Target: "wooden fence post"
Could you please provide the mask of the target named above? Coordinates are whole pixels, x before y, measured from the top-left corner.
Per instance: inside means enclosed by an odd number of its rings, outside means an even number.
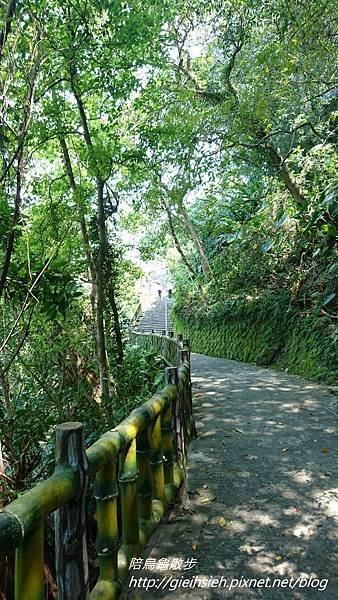
[[[56,566],[56,571],[59,600],[89,600],[88,559],[87,555],[86,534],[85,501],[87,486],[87,459],[85,449],[83,424],[76,422],[60,424],[56,429],[56,468],[66,464],[71,466],[79,475],[79,496],[71,502],[58,509],[55,514]]]
[[[180,357],[182,365],[186,360],[190,366],[190,353],[188,348],[184,348],[180,350]]]
[[[173,366],[174,367],[167,367],[165,370],[165,384],[168,385],[177,385],[178,375],[178,371],[177,367]]]

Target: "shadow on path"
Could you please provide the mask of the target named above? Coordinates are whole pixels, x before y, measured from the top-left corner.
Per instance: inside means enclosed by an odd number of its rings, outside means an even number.
[[[125,597],[129,599],[152,598],[215,600],[223,598],[305,599],[320,598],[333,600],[338,597],[338,471],[337,466],[338,444],[337,431],[338,399],[321,386],[299,378],[236,362],[193,354],[192,363],[195,419],[199,438],[190,446],[188,474],[190,510],[181,515],[174,514],[163,522],[151,539],[142,557],[156,559],[156,568],[132,571],[133,578]],[[299,578],[305,575],[315,587],[291,588],[247,587],[244,580]],[[211,577],[227,579],[227,587],[213,588],[181,588],[183,579],[193,580],[197,576],[207,585]],[[165,589],[144,589],[135,581],[145,577],[154,578],[157,587],[166,585]],[[242,586],[228,590],[231,579],[242,580]],[[327,588],[324,581],[316,585],[315,578],[328,579]],[[196,564],[187,569],[190,557]],[[176,590],[174,580],[181,581]],[[184,560],[174,563],[172,558]]]

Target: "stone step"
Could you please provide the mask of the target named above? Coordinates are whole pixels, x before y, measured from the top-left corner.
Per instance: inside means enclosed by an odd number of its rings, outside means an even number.
[[[157,332],[161,332],[165,330],[167,325],[167,329],[170,330],[172,329],[172,321],[170,315],[173,303],[172,300],[167,300],[167,324],[166,322],[166,317],[165,300],[162,298],[158,298],[152,303],[151,307],[142,314],[139,319],[137,327],[137,331],[150,332],[153,330]]]

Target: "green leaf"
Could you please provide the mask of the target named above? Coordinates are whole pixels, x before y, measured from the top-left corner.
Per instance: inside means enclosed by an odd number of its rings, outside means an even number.
[[[154,385],[157,386],[164,381],[163,380],[164,377],[162,372],[159,372],[154,379]]]
[[[274,244],[274,241],[272,239],[268,239],[262,244],[261,248],[263,252],[267,252],[271,249]]]
[[[276,224],[276,229],[280,229],[289,219],[290,218],[289,215],[286,214],[281,217],[281,218]]]
[[[332,293],[328,295],[324,300],[322,304],[322,306],[324,306],[328,304],[336,297],[336,293]]]

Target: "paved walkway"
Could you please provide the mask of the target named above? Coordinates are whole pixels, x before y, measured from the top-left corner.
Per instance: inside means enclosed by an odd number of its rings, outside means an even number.
[[[199,438],[190,446],[188,475],[190,510],[181,515],[172,513],[153,535],[142,557],[157,559],[156,568],[149,570],[134,570],[133,586],[124,596],[130,600],[164,598],[172,600],[204,600],[229,598],[302,599],[322,598],[332,600],[338,598],[338,442],[337,431],[338,399],[325,388],[297,377],[232,361],[194,355],[192,361],[195,416]],[[300,579],[293,589],[287,587],[247,587],[250,579],[263,580],[263,586],[271,584],[276,579],[294,578],[291,584],[301,576],[312,579]],[[139,582],[144,577],[155,578],[157,585],[166,589],[143,589]],[[219,578],[222,588],[200,587],[195,583],[196,577],[206,585],[211,585],[211,577]],[[159,562],[160,558],[170,558],[169,568],[162,570]],[[184,559],[181,569],[174,569],[173,558]],[[229,590],[231,579],[237,579],[243,585]],[[187,570],[191,557],[197,565]],[[184,578],[190,581],[185,584],[196,587],[182,588]],[[299,587],[299,583],[310,583],[310,587]]]

